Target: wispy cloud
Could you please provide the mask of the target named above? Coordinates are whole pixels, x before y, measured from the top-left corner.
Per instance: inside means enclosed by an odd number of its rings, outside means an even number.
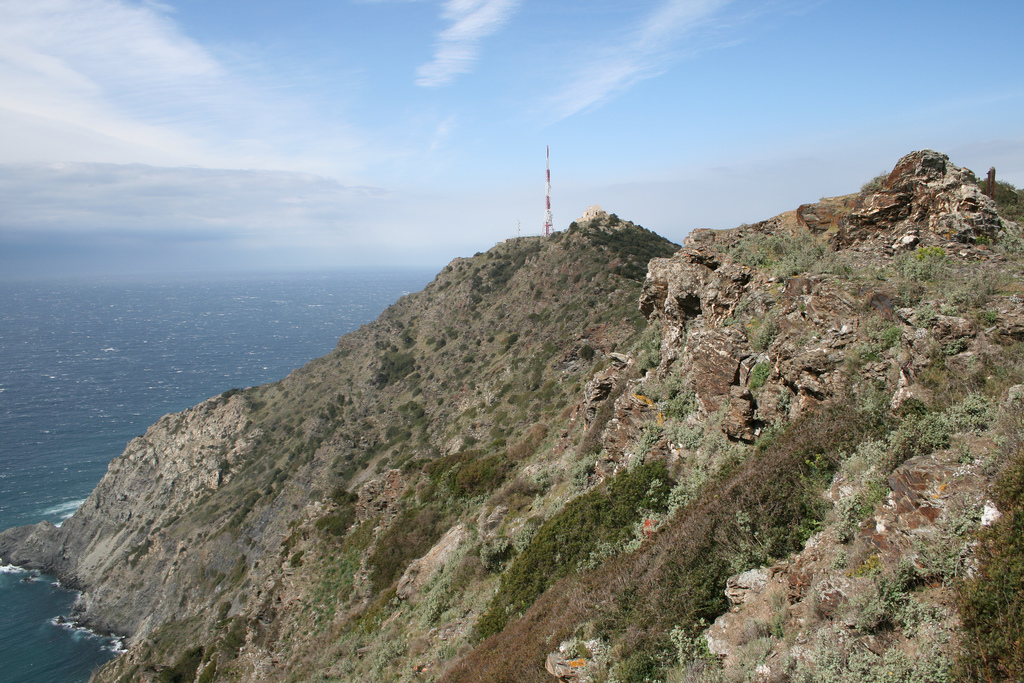
[[[185,34],[173,18],[173,11],[156,2],[139,3],[128,0],[0,0],[0,163],[47,161],[139,162],[172,166],[191,164],[213,167],[312,169],[322,173],[344,173],[362,162],[354,152],[363,138],[336,117],[323,126],[309,99],[290,93],[271,65],[262,64],[258,48],[234,49],[224,58]]]
[[[447,85],[459,74],[468,73],[479,57],[481,41],[501,28],[515,11],[522,0],[447,0],[444,4],[443,17],[452,24],[440,33],[435,44],[433,60],[417,68],[417,86],[432,87]]]
[[[722,19],[722,11],[735,0],[663,0],[653,11],[644,16],[638,24],[626,33],[623,41],[601,50],[590,51],[591,58],[578,66],[570,76],[568,82],[550,102],[555,118],[561,119],[602,103],[640,81],[659,75],[682,54],[699,50],[698,45],[706,46],[708,42],[697,35],[703,30],[717,29]]]
[[[137,6],[114,0],[36,0],[30,3],[0,2],[0,109],[19,119],[79,130],[83,136],[101,137],[119,143],[164,153],[194,146],[188,135],[167,125],[169,118],[180,118],[186,106],[210,105],[225,77],[224,69],[200,46],[182,35],[173,23],[155,6]],[[174,103],[155,112],[153,102]]]

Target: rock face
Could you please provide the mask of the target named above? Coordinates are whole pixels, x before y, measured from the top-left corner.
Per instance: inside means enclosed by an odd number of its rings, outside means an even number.
[[[862,268],[880,267],[911,246],[930,247],[936,255],[956,252],[963,260],[999,260],[985,245],[1012,226],[998,216],[993,203],[970,181],[971,173],[953,165],[946,156],[926,149],[901,158],[878,192],[826,200],[758,224],[723,232],[695,231],[674,257],[651,260],[639,306],[646,317],[662,324],[660,377],[673,372],[685,376],[704,417],[722,412],[721,428],[730,439],[749,442],[768,424],[792,419],[849,390],[851,358],[868,358],[858,370],[857,381],[866,374],[887,385],[901,378],[904,391],[896,405],[914,394],[916,373],[930,362],[924,349],[937,346],[962,352],[979,343],[975,326],[963,317],[932,314],[926,325],[913,325],[914,309],[896,311],[892,292],[853,283],[824,269],[819,273],[779,277],[779,270],[752,268],[734,260],[749,255],[749,244],[764,250],[758,261],[773,257],[766,240],[797,240],[801,229],[828,235],[833,255],[802,255],[812,267],[828,260]],[[1005,311],[985,333],[988,338],[1019,335],[1016,305],[1008,298],[994,303]],[[815,249],[815,240],[806,237],[806,249]]]
[[[465,526],[460,524],[450,529],[426,555],[413,561],[406,570],[399,581],[396,591],[397,597],[402,600],[408,600],[441,569],[449,562],[460,545],[467,538],[467,530]]]
[[[128,444],[123,455],[111,461],[106,475],[76,513],[57,528],[47,522],[0,533],[0,556],[16,564],[53,573],[71,588],[92,587],[79,606],[90,618],[90,604],[103,604],[105,609],[96,626],[122,633],[146,632],[153,625],[188,613],[192,588],[187,578],[193,564],[208,560],[210,550],[192,550],[194,539],[172,537],[164,529],[201,499],[231,480],[233,468],[247,455],[259,433],[247,432],[248,411],[243,396],[227,398],[213,398],[185,412],[166,416]],[[122,590],[142,560],[152,572],[168,578],[169,592],[160,594]]]
[[[925,230],[947,239],[972,244],[980,238],[994,240],[1005,227],[992,202],[973,182],[969,172],[950,163],[947,156],[930,150],[925,150],[906,155],[896,166],[883,183],[880,191],[868,197],[851,214],[848,221],[840,224],[840,242],[848,244],[854,240],[866,238],[878,229],[905,232]]]

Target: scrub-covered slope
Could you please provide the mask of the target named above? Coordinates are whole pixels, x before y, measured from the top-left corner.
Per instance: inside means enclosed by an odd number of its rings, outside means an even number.
[[[131,635],[131,650],[95,674],[98,681],[649,681],[870,681],[1019,680],[1024,670],[1020,497],[1024,468],[1024,246],[1019,225],[1008,220],[1024,196],[1002,185],[996,203],[981,193],[972,174],[934,151],[912,153],[857,194],[821,200],[755,225],[690,234],[683,249],[613,215],[597,213],[551,238],[513,239],[471,259],[457,259],[420,293],[404,297],[373,323],[341,339],[335,351],[274,384],[227,393],[181,414],[167,416],[130,444],[83,507],[58,530],[46,524],[0,533],[0,557],[48,569],[82,589],[82,620]]]
[[[1020,538],[1020,502],[1012,502],[1024,463],[1024,288],[1020,226],[999,217],[994,203],[980,192],[972,175],[934,151],[911,153],[859,194],[823,200],[758,224],[727,231],[696,231],[675,256],[652,261],[639,305],[661,336],[658,368],[630,382],[617,400],[589,405],[590,414],[611,416],[594,447],[599,471],[627,471],[566,507],[548,521],[529,548],[513,560],[477,629],[485,641],[446,674],[444,681],[620,680],[737,681],[1016,680],[1020,678],[1024,622],[1019,618],[1024,574],[1018,541],[1003,549],[997,538]],[[587,512],[603,497],[643,509],[632,538],[574,553],[577,529],[603,533]],[[659,464],[664,468],[639,500],[618,488]],[[542,547],[575,567],[558,579],[533,551]],[[975,538],[984,529],[986,556],[980,561],[973,556]]]
[[[648,259],[670,254],[678,247],[640,227],[607,215],[549,238],[512,239],[483,254],[453,261],[422,292],[404,297],[376,321],[341,339],[336,350],[272,385],[227,392],[183,413],[166,416],[130,444],[80,510],[58,529],[46,523],[5,532],[0,538],[0,554],[5,560],[45,569],[83,591],[81,621],[130,636],[131,650],[100,677],[156,675],[163,667],[218,662],[219,671],[260,678],[264,659],[292,656],[288,671],[306,671],[295,658],[322,654],[319,640],[291,641],[350,627],[389,599],[409,563],[427,552],[450,529],[474,520],[482,503],[493,497],[521,518],[533,497],[557,484],[555,473],[539,478],[522,472],[538,449],[559,442],[560,415],[578,399],[594,368],[609,363],[608,353],[627,350],[646,325],[635,306]],[[482,567],[477,587],[483,592],[488,570]]]

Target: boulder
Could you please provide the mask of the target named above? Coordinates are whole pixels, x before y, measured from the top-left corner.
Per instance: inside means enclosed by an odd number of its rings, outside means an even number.
[[[404,483],[401,470],[393,469],[378,477],[365,483],[358,491],[358,498],[355,506],[357,519],[363,521],[381,513],[392,517],[395,513],[395,505],[404,491]]]
[[[417,593],[433,576],[447,564],[459,546],[467,536],[466,527],[461,523],[450,529],[424,556],[413,561],[408,567],[399,581],[396,593],[397,597],[402,600],[407,600]]]

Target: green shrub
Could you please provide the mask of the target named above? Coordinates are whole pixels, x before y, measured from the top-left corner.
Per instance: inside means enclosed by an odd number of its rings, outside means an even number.
[[[760,362],[755,365],[751,372],[749,380],[749,388],[751,391],[755,391],[764,385],[771,372],[771,367],[768,363]]]
[[[648,326],[632,349],[632,353],[637,359],[638,372],[642,374],[648,370],[659,366],[660,362],[661,331],[660,322],[656,321]]]
[[[387,350],[380,360],[378,370],[375,376],[375,382],[379,388],[393,383],[403,378],[415,370],[415,359],[412,353]]]
[[[764,320],[757,329],[750,341],[753,348],[758,351],[763,351],[767,349],[778,334],[779,328],[774,320]]]
[[[759,233],[748,233],[729,249],[729,254],[734,260],[751,267],[769,269],[774,277],[787,278],[810,270],[817,265],[825,254],[825,246],[810,231],[803,231],[793,235],[766,235]]]
[[[621,223],[617,217],[613,219],[609,217],[608,224],[618,228],[609,232],[600,228],[587,230],[585,234],[595,246],[608,250],[620,263],[612,268],[613,273],[621,277],[636,281],[643,281],[647,272],[647,265],[652,258],[671,256],[680,247],[670,241],[652,232],[631,223]]]
[[[884,182],[889,176],[889,171],[884,171],[862,185],[860,191],[865,194],[873,194],[881,191]]]
[[[883,471],[891,471],[912,457],[926,455],[949,446],[951,433],[948,422],[944,415],[939,413],[930,413],[923,416],[913,415],[903,420],[896,432],[890,436],[889,452],[882,466]]]
[[[451,482],[453,492],[457,495],[468,497],[478,495],[489,492],[497,488],[505,479],[510,469],[510,464],[501,456],[493,455],[485,457],[472,459],[462,465],[455,474]]]
[[[666,509],[669,486],[651,486],[655,481],[668,482],[668,474],[663,463],[648,463],[619,474],[600,487],[571,501],[557,514],[542,525],[530,543],[516,559],[502,577],[499,590],[478,622],[475,635],[482,639],[502,630],[510,617],[524,611],[557,579],[585,564],[594,550],[603,542],[615,544],[631,536],[634,524],[646,510],[662,511]]]
[[[1017,452],[999,478],[995,490],[995,501],[1003,516],[979,534],[976,554],[978,565],[975,574],[961,584],[958,593],[958,606],[963,626],[963,650],[958,664],[960,680],[967,681],[979,680],[1007,682],[1024,680],[1024,449]]]
[[[481,562],[487,571],[494,572],[499,570],[512,553],[513,547],[508,538],[504,537],[500,537],[484,542],[480,547],[479,554]]]
[[[594,474],[596,462],[601,455],[592,453],[586,454],[579,460],[573,463],[570,469],[570,479],[575,489],[579,491],[585,490],[589,485],[590,477]]]
[[[445,520],[436,510],[429,506],[417,509],[408,509],[399,515],[376,544],[374,551],[369,560],[371,583],[375,591],[382,591],[392,584],[401,574],[411,561],[425,554],[441,536],[445,529]]]
[[[204,649],[201,647],[193,647],[180,656],[174,665],[159,672],[158,680],[162,683],[191,683],[195,680],[197,671],[203,659]]]
[[[946,251],[940,247],[921,246],[912,254],[896,259],[896,266],[900,270],[902,277],[912,281],[925,282],[931,281],[945,274],[946,264]]]
[[[337,537],[344,536],[355,520],[355,510],[353,506],[349,506],[342,509],[335,513],[324,516],[317,520],[315,524],[316,528],[332,536]]]
[[[1024,189],[1019,189],[1007,182],[997,180],[995,184],[994,200],[1000,215],[1019,224],[1024,224]],[[980,187],[986,181],[980,180],[979,185]]]

